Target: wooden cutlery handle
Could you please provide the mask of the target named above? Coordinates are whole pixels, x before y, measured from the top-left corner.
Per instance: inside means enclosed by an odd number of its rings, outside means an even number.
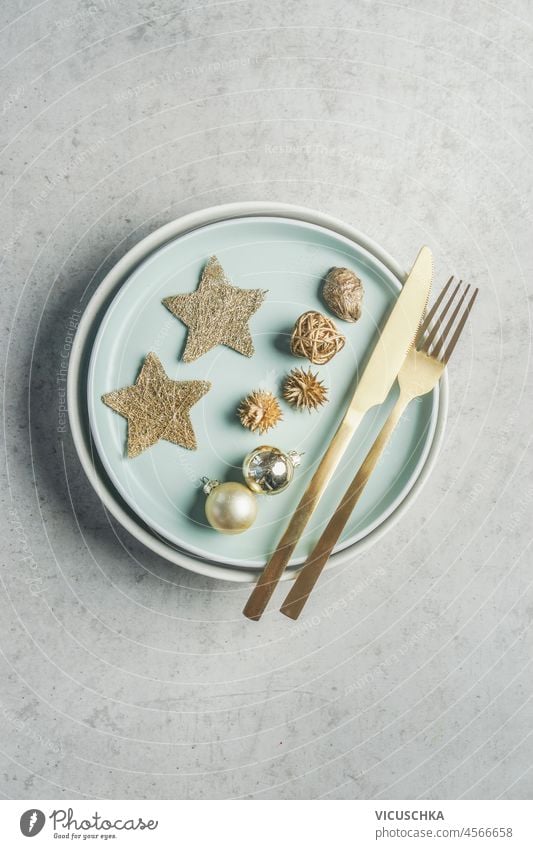
[[[315,547],[308,557],[297,577],[281,608],[281,612],[293,619],[298,618],[350,516],[365,486],[380,458],[388,442],[410,399],[400,395],[394,407],[369,451],[357,473],[349,486]]]

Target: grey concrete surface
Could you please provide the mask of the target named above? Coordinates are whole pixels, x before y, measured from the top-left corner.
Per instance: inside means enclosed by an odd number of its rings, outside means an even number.
[[[1,620],[0,792],[9,798],[530,798],[532,793],[531,554],[533,487],[531,452],[531,295],[532,5],[526,0],[456,2],[311,0],[231,0],[178,3],[167,0],[42,0],[33,4],[4,0],[0,10],[2,81],[0,233],[4,410]],[[433,477],[402,523],[369,553],[323,579],[302,624],[294,625],[273,610],[256,626],[239,615],[248,588],[201,578],[172,566],[144,549],[108,517],[85,479],[68,433],[58,432],[62,354],[68,355],[71,321],[113,263],[137,240],[172,218],[208,205],[255,198],[305,204],[344,218],[379,242],[405,267],[423,241],[434,248],[438,281],[455,272],[482,288],[479,306],[451,370],[451,406],[444,447]]]

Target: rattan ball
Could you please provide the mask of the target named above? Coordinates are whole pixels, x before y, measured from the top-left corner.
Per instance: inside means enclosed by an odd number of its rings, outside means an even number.
[[[316,365],[321,365],[330,361],[345,345],[345,338],[337,329],[333,321],[317,311],[307,311],[297,319],[291,338],[291,350],[294,355],[304,357]]]

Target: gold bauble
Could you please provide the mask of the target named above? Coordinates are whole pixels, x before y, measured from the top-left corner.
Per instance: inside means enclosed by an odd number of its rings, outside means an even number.
[[[229,482],[221,483],[215,480],[204,479],[204,491],[207,495],[205,510],[207,519],[212,527],[219,532],[227,534],[238,534],[247,530],[255,521],[257,514],[257,503],[254,494],[243,484],[236,482]]]

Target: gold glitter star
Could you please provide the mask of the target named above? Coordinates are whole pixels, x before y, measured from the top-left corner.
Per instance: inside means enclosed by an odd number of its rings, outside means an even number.
[[[189,414],[190,408],[210,390],[211,384],[206,381],[175,381],[168,378],[158,357],[152,352],[147,355],[135,384],[106,394],[101,397],[103,402],[128,420],[127,456],[133,458],[162,439],[166,440],[189,449],[196,449],[196,440]]]
[[[254,352],[253,342],[248,326],[248,321],[262,303],[266,294],[265,290],[244,290],[230,284],[216,256],[212,256],[204,268],[198,288],[195,292],[163,298],[163,304],[188,327],[187,343],[183,355],[183,362],[192,362],[219,344],[223,344],[250,358]]]

